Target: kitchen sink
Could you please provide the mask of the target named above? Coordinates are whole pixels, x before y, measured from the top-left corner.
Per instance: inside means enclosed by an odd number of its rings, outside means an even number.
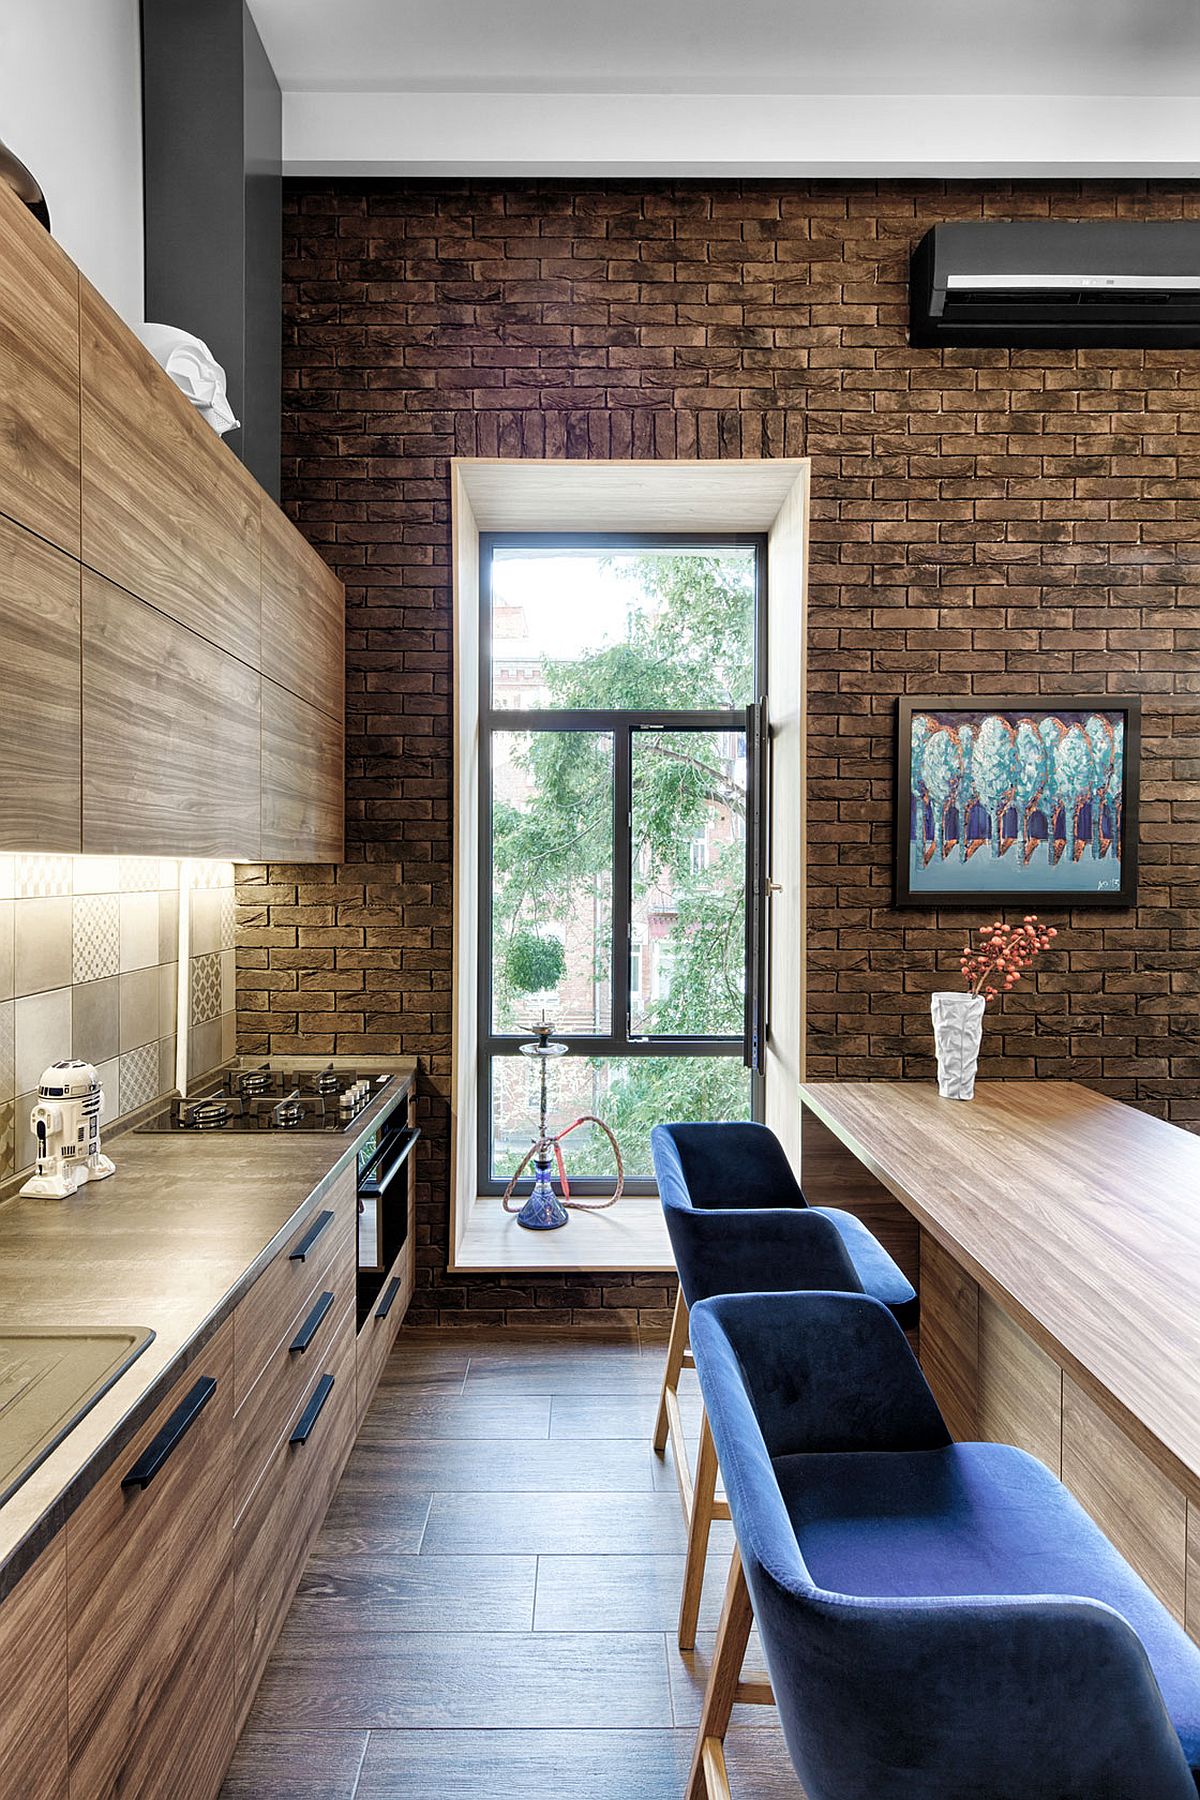
[[[151,1342],[155,1333],[141,1328],[66,1328],[43,1330],[0,1329],[0,1502],[2,1506]]]

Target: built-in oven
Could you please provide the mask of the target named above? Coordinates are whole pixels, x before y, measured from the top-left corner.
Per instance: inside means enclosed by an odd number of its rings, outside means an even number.
[[[410,1163],[421,1129],[412,1121],[412,1097],[400,1104],[362,1141],[357,1156],[358,1250],[358,1307],[360,1320],[372,1305],[406,1241],[412,1225],[410,1217]]]

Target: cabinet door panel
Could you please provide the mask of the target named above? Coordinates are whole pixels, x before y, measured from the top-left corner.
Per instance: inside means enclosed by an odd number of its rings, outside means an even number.
[[[80,545],[80,331],[78,270],[6,187],[0,187],[0,511],[77,558]]]
[[[60,1534],[0,1605],[0,1789],[24,1800],[65,1800],[67,1793],[67,1649],[65,1541]]]
[[[256,859],[260,840],[260,752],[259,675],[182,626],[86,570],[83,585],[83,727],[84,851]]]
[[[68,1685],[72,1800],[99,1800],[113,1794],[137,1794],[140,1800],[164,1800],[183,1793],[200,1800],[216,1792],[233,1747],[232,1618],[232,1330],[227,1321],[179,1378],[153,1417],[92,1490],[67,1524],[68,1594]],[[216,1383],[212,1395],[147,1485],[122,1485],[155,1439],[202,1380]]]
[[[344,648],[345,602],[343,585],[280,510],[265,498],[262,507],[262,634],[268,653],[272,676],[279,684],[339,721],[344,713]]]
[[[235,1530],[235,1627],[238,1723],[246,1714],[351,1447],[355,1419],[354,1304],[346,1303],[297,1407],[284,1425],[274,1454]],[[332,1386],[305,1444],[292,1443],[291,1436],[314,1397],[319,1381],[332,1376]]]
[[[71,852],[80,850],[80,571],[77,564],[29,533],[0,518],[0,849]]]
[[[260,498],[251,478],[145,349],[86,282],[81,283],[82,499],[82,561],[254,668],[260,665]]]
[[[262,687],[262,859],[302,862],[341,860],[343,843],[343,725],[264,677]]]

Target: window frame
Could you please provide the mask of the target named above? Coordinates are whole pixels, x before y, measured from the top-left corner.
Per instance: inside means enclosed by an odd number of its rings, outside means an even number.
[[[491,1175],[492,1064],[528,1039],[525,1033],[497,1033],[492,1028],[492,740],[494,732],[575,731],[611,735],[613,750],[613,837],[610,1031],[606,1034],[555,1033],[570,1046],[568,1054],[611,1059],[639,1057],[741,1057],[748,1073],[751,1119],[764,1116],[764,1080],[761,1063],[763,968],[762,932],[749,929],[760,917],[766,880],[766,844],[751,825],[765,807],[760,764],[751,747],[757,720],[763,715],[767,664],[767,532],[571,532],[485,531],[479,532],[478,633],[478,912],[476,1022],[477,1194],[502,1195],[506,1182]],[[496,709],[493,696],[492,565],[496,549],[688,550],[720,547],[751,549],[754,554],[753,700],[749,706],[723,709]],[[735,731],[746,735],[747,777],[746,890],[747,941],[747,1023],[741,1035],[642,1036],[631,1033],[632,997],[630,989],[632,898],[632,752],[635,731]],[[572,1177],[571,1190],[583,1197],[605,1193],[612,1184],[602,1179]],[[657,1191],[652,1177],[630,1176],[625,1183],[626,1193],[652,1195]],[[516,1193],[531,1192],[531,1176],[518,1183]]]

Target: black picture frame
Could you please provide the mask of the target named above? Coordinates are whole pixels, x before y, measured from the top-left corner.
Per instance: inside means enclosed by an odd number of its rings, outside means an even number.
[[[1135,905],[1137,889],[1141,712],[1139,699],[1099,695],[1065,696],[918,695],[904,696],[897,703],[895,789],[895,905],[901,908],[980,908],[988,910],[1040,907],[1120,909]],[[1092,788],[1077,803],[1067,824],[1067,804],[1052,797],[1049,806],[1023,806],[1016,783],[1010,800],[995,803],[989,813],[976,792],[968,797],[966,817],[978,827],[981,817],[989,819],[989,839],[1000,811],[999,856],[1017,855],[1008,885],[972,885],[967,871],[985,840],[975,836],[960,844],[957,788],[952,783],[933,797],[919,777],[917,800],[921,807],[921,855],[918,860],[914,800],[914,720],[932,720],[925,733],[926,745],[937,731],[952,725],[961,767],[961,726],[974,725],[971,745],[977,743],[981,720],[997,716],[1010,726],[1016,751],[1018,725],[1033,724],[1050,750],[1071,729],[1093,716],[1122,724],[1109,767],[1121,760],[1120,800],[1109,782],[1100,788],[1097,851],[1078,832],[1085,815],[1090,835],[1097,831]],[[1072,854],[1063,875],[1047,881],[1044,871],[1061,867],[1069,843]],[[1058,721],[1059,739],[1041,732],[1041,721]],[[1005,823],[1015,821],[1021,837],[1005,835]],[[953,832],[954,857],[947,855],[947,830]],[[997,861],[993,838],[988,849],[988,867]],[[934,847],[926,835],[931,813],[934,819]],[[1098,880],[1093,890],[1085,880],[1093,866]],[[1049,842],[1054,849],[1039,857],[1038,847]],[[940,799],[943,824],[939,835],[936,822]],[[1024,762],[1036,764],[1036,743]],[[1077,882],[1068,877],[1086,859]],[[1033,829],[1039,819],[1045,836]]]

